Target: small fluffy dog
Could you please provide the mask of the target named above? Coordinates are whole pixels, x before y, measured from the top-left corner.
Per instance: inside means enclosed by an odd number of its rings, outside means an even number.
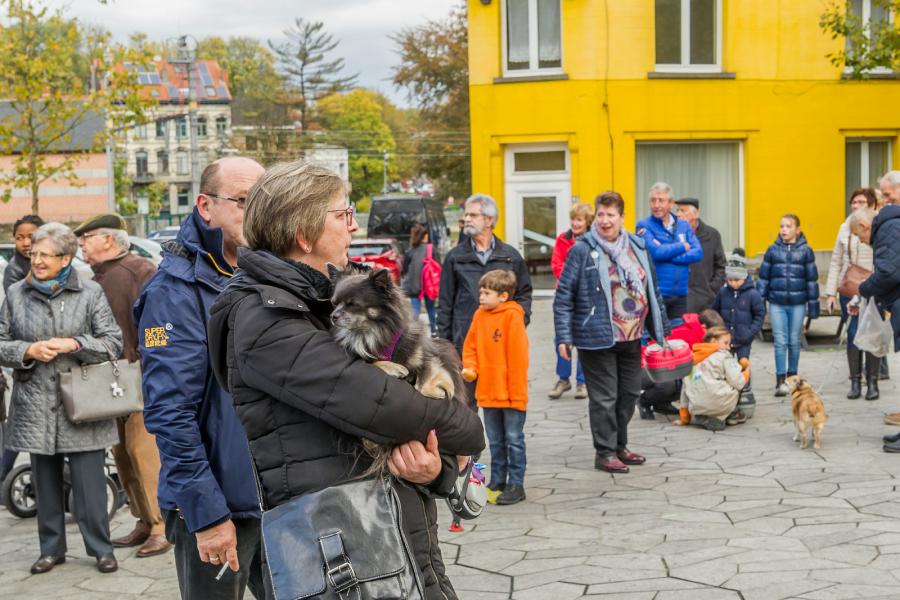
[[[392,283],[388,269],[379,269],[364,271],[352,263],[342,271],[329,265],[329,271],[335,284],[332,300],[334,307],[331,317],[336,341],[350,353],[371,362],[393,376],[414,379],[416,388],[425,396],[458,400],[466,404],[466,394],[461,375],[461,362],[455,348],[449,341],[431,337],[427,327],[412,315],[408,298]],[[366,442],[366,448],[375,460],[371,471],[377,471],[386,466],[390,449]]]
[[[812,429],[815,450],[821,448],[821,438],[824,425],[827,420],[823,400],[815,390],[804,377],[795,375],[787,378],[786,383],[791,393],[792,401],[792,410],[796,431],[794,437],[794,441],[800,440],[800,449],[806,449],[808,440],[808,430]]]

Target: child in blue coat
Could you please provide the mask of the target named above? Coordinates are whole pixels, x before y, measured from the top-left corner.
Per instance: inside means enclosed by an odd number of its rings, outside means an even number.
[[[763,299],[768,301],[772,331],[775,343],[776,397],[786,396],[788,391],[785,381],[786,377],[797,374],[803,324],[807,314],[812,319],[818,318],[820,310],[818,276],[814,253],[800,229],[800,220],[796,215],[786,214],[780,221],[779,235],[766,252],[760,272],[757,288]]]
[[[766,311],[764,302],[746,268],[746,259],[739,255],[733,254],[728,257],[725,271],[726,283],[719,291],[714,301],[712,308],[721,315],[726,327],[732,334],[732,353],[738,358],[749,358],[752,341],[762,328]]]

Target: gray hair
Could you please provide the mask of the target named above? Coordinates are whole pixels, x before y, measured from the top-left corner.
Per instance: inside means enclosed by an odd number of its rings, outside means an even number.
[[[32,237],[33,246],[46,239],[53,245],[56,252],[66,256],[74,257],[78,248],[78,239],[70,228],[62,223],[54,222],[49,222],[37,229]]]
[[[900,170],[893,170],[886,173],[883,177],[878,180],[879,185],[884,181],[888,182],[891,186],[895,188],[900,187]]]
[[[870,225],[873,223],[876,213],[874,210],[868,207],[863,207],[854,211],[851,215],[849,222],[851,232],[859,225],[863,223]]]
[[[477,204],[481,206],[482,212],[485,216],[492,218],[495,224],[498,216],[498,208],[496,202],[491,196],[484,194],[472,194],[465,202],[465,207],[468,207],[473,204]]]
[[[667,194],[670,198],[674,198],[674,193],[673,189],[671,185],[665,182],[658,182],[653,184],[650,188],[649,193],[651,195],[655,192]]]
[[[101,228],[96,231],[101,235],[107,235],[111,237],[114,243],[122,249],[126,250],[130,248],[130,240],[127,231],[121,229]]]

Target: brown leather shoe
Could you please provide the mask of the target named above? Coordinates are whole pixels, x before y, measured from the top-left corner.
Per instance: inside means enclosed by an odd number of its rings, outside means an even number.
[[[611,473],[629,473],[629,468],[619,458],[613,455],[605,456],[595,455],[595,469],[605,471]]]
[[[897,426],[900,426],[900,413],[894,413],[885,415],[884,420],[885,424]]]
[[[161,534],[151,535],[146,541],[138,550],[136,554],[137,558],[144,558],[162,554],[170,550],[173,546],[167,540],[165,536]]]
[[[646,458],[643,456],[636,453],[630,451],[626,448],[616,453],[618,457],[625,465],[641,465],[646,462]]]
[[[66,556],[50,556],[42,556],[31,566],[30,571],[33,574],[42,574],[51,571],[56,565],[66,563]]]
[[[134,529],[128,534],[122,537],[113,539],[111,541],[113,547],[122,548],[138,546],[144,544],[150,536],[150,528],[140,521],[139,520],[136,524]]]
[[[109,554],[97,558],[97,568],[100,573],[111,573],[117,571],[118,565],[116,558],[113,554]]]

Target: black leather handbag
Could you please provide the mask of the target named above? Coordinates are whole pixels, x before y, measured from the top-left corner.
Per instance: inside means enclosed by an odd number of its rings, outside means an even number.
[[[420,575],[407,540],[402,530],[399,500],[389,477],[350,482],[299,496],[262,514],[262,537],[275,600],[317,599],[323,600],[423,600],[424,593]]]

